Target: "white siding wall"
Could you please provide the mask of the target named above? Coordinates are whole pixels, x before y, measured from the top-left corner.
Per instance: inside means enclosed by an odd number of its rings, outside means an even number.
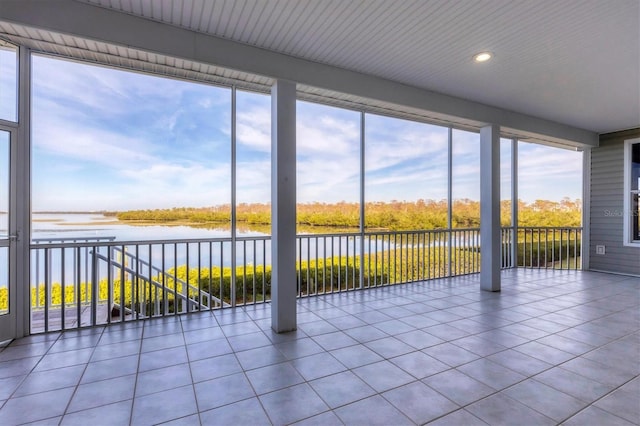
[[[600,139],[600,147],[592,149],[591,162],[590,230],[590,269],[640,275],[640,248],[623,246],[623,184],[624,140],[640,137],[640,129],[633,130],[602,135]],[[606,255],[596,255],[596,245],[606,245]]]

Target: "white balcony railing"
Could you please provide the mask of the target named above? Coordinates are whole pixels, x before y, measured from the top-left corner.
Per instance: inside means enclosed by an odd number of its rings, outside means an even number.
[[[270,236],[254,237],[151,241],[117,241],[113,238],[34,240],[31,249],[31,333],[97,325],[265,302],[270,300],[270,272],[271,258]],[[298,296],[303,297],[477,273],[480,269],[480,243],[479,228],[468,229],[297,235],[297,282]],[[512,228],[502,228],[502,268],[523,267],[566,269],[580,269],[581,228],[518,228],[516,236]]]

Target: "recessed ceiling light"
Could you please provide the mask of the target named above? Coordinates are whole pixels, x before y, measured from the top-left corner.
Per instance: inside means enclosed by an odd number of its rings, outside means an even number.
[[[490,60],[493,56],[491,52],[481,52],[475,55],[474,56],[474,61],[477,62],[485,62]]]

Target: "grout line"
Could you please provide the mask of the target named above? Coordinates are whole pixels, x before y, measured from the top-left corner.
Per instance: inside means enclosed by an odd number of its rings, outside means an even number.
[[[613,389],[595,400],[591,402],[586,406],[578,411],[574,413],[570,416],[564,419],[558,423],[563,423],[571,418],[576,416],[580,413],[595,405],[599,401],[609,396],[630,382],[640,377],[640,375],[635,375],[635,376],[618,386]],[[599,407],[596,407],[610,414],[620,418],[625,421],[627,420],[609,411]]]
[[[379,289],[375,289],[367,295],[366,301],[361,301],[362,297],[353,298],[354,292],[341,292],[336,300],[336,294],[323,295],[315,296],[315,300],[311,303],[311,299],[304,299],[303,302],[310,301],[305,306],[309,309],[304,311],[315,314],[326,310],[325,314],[332,314],[328,310],[337,309],[343,311],[344,315],[327,319],[320,317],[316,322],[322,322],[332,324],[328,321],[338,318],[345,318],[349,317],[358,319],[358,315],[362,314],[363,312],[351,313],[342,309],[346,306],[351,306],[357,304],[365,304],[379,301],[388,302],[393,306],[384,306],[380,308],[373,308],[364,312],[378,312],[393,309],[402,308],[407,305],[419,303],[427,305],[428,300],[455,300],[459,302],[458,298],[468,299],[468,303],[452,303],[451,306],[436,308],[435,310],[420,314],[411,311],[409,315],[397,318],[393,317],[386,321],[402,321],[403,318],[418,315],[428,316],[432,312],[444,312],[461,307],[467,307],[473,309],[467,305],[472,305],[481,304],[485,301],[492,300],[506,300],[510,303],[514,302],[510,297],[525,294],[537,294],[546,288],[543,283],[539,284],[533,284],[547,280],[549,274],[537,274],[535,279],[522,282],[516,282],[512,285],[520,287],[524,285],[526,289],[514,290],[514,294],[503,291],[502,296],[508,296],[505,298],[489,297],[473,298],[465,298],[465,295],[477,294],[479,291],[477,279],[470,279],[460,288],[458,283],[450,283],[451,279],[447,278],[443,279],[448,281],[446,287],[434,285],[433,280],[425,282],[416,282],[403,285],[402,287],[386,286]],[[478,358],[460,365],[453,367],[446,363],[449,368],[443,371],[434,374],[427,377],[453,370],[458,371],[459,367],[482,359],[492,362],[496,362],[489,359],[490,356],[510,350],[516,350],[519,346],[534,342],[547,346],[556,351],[566,352],[561,349],[550,345],[546,345],[537,341],[552,336],[556,336],[563,332],[592,322],[623,313],[623,312],[632,310],[633,306],[617,306],[618,309],[588,320],[584,320],[580,318],[575,318],[567,314],[569,318],[582,321],[581,323],[573,326],[559,325],[565,327],[561,331],[550,332],[543,330],[539,331],[546,333],[545,335],[534,339],[521,336],[501,329],[510,325],[519,324],[530,319],[543,317],[543,316],[556,313],[561,314],[565,310],[605,301],[610,298],[620,297],[620,295],[629,291],[629,288],[617,288],[620,286],[615,286],[609,294],[603,295],[602,291],[596,291],[600,284],[596,283],[586,283],[582,282],[583,288],[575,291],[569,291],[553,296],[546,296],[548,297],[561,298],[579,294],[583,292],[595,289],[598,297],[592,298],[582,303],[574,304],[568,307],[558,308],[552,311],[540,311],[539,315],[533,316],[522,314],[531,317],[523,320],[515,321],[506,318],[498,317],[502,320],[509,322],[505,324],[485,330],[474,332],[466,336],[459,338],[463,339],[467,337],[477,336],[488,331],[501,331],[515,336],[527,340],[527,342],[514,346],[505,346],[505,348],[497,352],[485,356],[481,356],[477,354]],[[572,357],[560,363],[556,363],[552,364],[547,368],[531,375],[518,372],[498,362],[495,363],[502,367],[515,372],[524,376],[523,379],[500,390],[498,390],[477,400],[468,403],[464,405],[460,405],[454,402],[458,408],[442,415],[442,416],[432,419],[429,422],[435,421],[458,411],[463,410],[467,407],[478,402],[502,392],[527,380],[531,379],[535,380],[536,376],[552,369],[556,367],[560,367],[567,362],[580,358],[587,354],[598,350],[633,335],[638,333],[637,329],[610,340],[603,344],[594,347],[586,352],[577,355],[568,352]],[[232,308],[234,313],[240,313],[243,320],[238,322],[233,322],[221,324],[219,316],[224,315],[223,310],[216,310],[217,315],[212,311],[208,311],[215,320],[215,324],[222,331],[222,327],[242,323],[252,323],[262,334],[266,335],[270,342],[269,344],[262,347],[271,347],[278,349],[277,345],[285,342],[276,343],[269,338],[266,332],[261,326],[266,318],[259,314],[260,318],[255,318],[246,311],[245,307],[240,307]],[[136,380],[134,385],[129,422],[132,423],[134,413],[133,409],[134,403],[136,397],[135,393],[138,382],[142,351],[142,347],[145,339],[145,334],[147,327],[156,326],[162,326],[163,322],[151,323],[154,321],[147,322],[147,320],[143,320],[142,324],[142,334],[139,339],[138,358],[138,362],[136,370]],[[180,333],[182,337],[182,344],[187,355],[187,363],[191,380],[191,386],[195,400],[198,417],[201,423],[200,410],[195,389],[194,377],[191,368],[191,362],[187,348],[184,325],[187,317],[177,316],[177,321],[180,321]],[[250,371],[254,369],[246,370],[241,364],[237,354],[245,351],[236,351],[230,343],[230,338],[223,331],[222,334],[223,338],[230,347],[236,361],[240,367],[245,379],[249,384],[255,396],[243,399],[257,398],[264,413],[270,418],[266,410],[247,375],[247,371]],[[92,351],[88,361],[85,365],[82,373],[78,382],[75,386],[74,391],[66,406],[62,416],[66,415],[69,407],[74,397],[90,363],[92,358],[96,351],[100,341],[107,331],[107,326],[100,326],[102,329],[96,342],[92,347]],[[289,363],[302,378],[304,382],[291,385],[281,389],[277,389],[268,393],[281,391],[303,383],[310,387],[318,398],[323,401],[324,400],[315,390],[295,366],[292,359],[285,356],[286,360],[282,362],[268,365],[274,365],[282,363]],[[638,378],[638,374],[632,378],[621,384],[602,396],[588,403],[588,405],[570,416],[566,420],[577,415],[588,408],[592,406],[602,399],[610,395],[628,383]],[[56,343],[63,340],[63,333],[60,333],[44,354],[40,356],[40,359],[25,376],[16,390],[33,371]],[[500,310],[506,313],[511,309],[516,308],[521,306],[534,305],[541,303],[544,299],[540,299],[536,298],[536,300],[524,301],[510,305]],[[476,315],[468,316],[462,316],[460,320],[469,320],[477,322],[482,328],[486,325],[484,321],[480,322],[473,319],[488,314],[487,312],[478,311]],[[346,333],[348,330],[365,326],[377,329],[376,325],[378,322],[371,324],[365,322],[365,325],[344,328],[337,326],[333,326],[341,333]],[[578,279],[568,282],[562,282],[563,290],[571,290],[574,285],[580,285],[581,281]],[[416,379],[407,384],[419,382],[441,395],[448,400],[452,401],[441,393],[436,389],[432,388],[422,381],[426,378],[420,379]],[[315,342],[316,337],[332,333],[329,331],[312,336],[302,335],[299,338],[308,338]],[[403,384],[390,389],[380,392],[375,391],[374,395],[379,395],[392,405],[382,394],[390,390],[408,385]],[[304,358],[322,353],[332,356],[331,352],[322,348],[324,351],[314,354],[310,354],[296,359]],[[410,326],[415,330],[421,330],[428,333],[428,327],[416,327],[407,322],[406,324]],[[455,344],[455,341],[459,339],[446,340],[430,347],[437,346],[441,344]],[[350,347],[360,345],[366,347],[365,343],[356,340],[356,342],[345,347]],[[383,360],[393,364],[392,359],[396,357],[386,357],[382,356]],[[438,296],[433,299],[424,298],[431,293],[436,293]],[[568,337],[560,336],[584,345],[590,345],[588,344]],[[339,406],[343,407],[370,397],[370,396]],[[441,325],[445,324],[449,325],[457,319],[438,323]],[[315,415],[336,411],[332,407],[327,410]],[[410,353],[422,352],[424,349],[414,348]],[[481,383],[486,384],[462,372],[465,376]],[[539,412],[526,404],[519,401],[518,402],[534,411]],[[353,370],[362,366],[352,368],[345,369],[354,375]],[[490,343],[500,344],[501,343],[487,338]],[[390,336],[394,337],[397,335],[390,335],[383,330],[380,330],[386,334],[385,338]],[[557,390],[574,398],[577,398],[558,389]],[[12,394],[3,404],[14,396],[15,390]],[[148,337],[150,338],[154,337],[167,336],[163,333],[162,335]],[[246,335],[249,333],[241,333],[236,336]],[[286,342],[295,341],[300,339],[294,339],[292,340],[286,340]],[[600,383],[599,381],[584,377],[587,379]],[[82,334],[77,336],[77,338],[83,338]],[[489,302],[489,306],[493,306],[493,302]],[[230,309],[225,309],[224,312],[229,312]],[[536,327],[528,326],[534,329],[538,330]],[[583,377],[582,374],[573,373]],[[364,379],[363,382],[370,386]],[[552,271],[556,275],[558,271]],[[600,361],[592,361],[600,364]],[[5,351],[3,347],[0,352]],[[534,357],[534,359],[545,362]],[[359,293],[364,296],[366,293]],[[525,354],[527,357],[532,355]],[[565,273],[563,277],[568,276]],[[392,299],[393,303],[388,301]],[[496,313],[492,310],[490,313]],[[81,348],[85,350],[90,348]],[[331,375],[321,377],[330,377]],[[545,384],[547,386],[553,387],[553,386]],[[230,404],[240,402],[236,401]],[[63,352],[54,352],[57,353],[65,353]],[[443,284],[443,282],[435,284]],[[76,330],[68,330],[72,332]],[[472,413],[468,413],[476,417]],[[607,336],[602,336],[610,339]],[[462,348],[463,349],[468,351],[468,349]],[[531,276],[527,275],[525,278]],[[117,342],[118,344],[124,342]],[[416,376],[410,375],[414,378]],[[257,348],[251,348],[250,350]],[[223,354],[217,356],[225,355]]]
[[[100,336],[96,341],[93,347],[91,354],[88,359],[80,376],[72,394],[68,401],[64,410],[61,416],[60,424],[66,415],[70,406],[76,394],[90,363],[91,359],[102,336],[105,332],[106,327],[103,326]],[[58,339],[62,339],[64,332],[63,330]],[[60,340],[56,340],[55,344],[56,343]]]

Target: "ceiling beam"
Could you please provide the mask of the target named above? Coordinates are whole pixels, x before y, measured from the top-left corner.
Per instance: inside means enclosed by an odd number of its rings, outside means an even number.
[[[284,80],[288,80],[307,85],[385,102],[417,108],[443,116],[456,117],[477,123],[478,127],[488,124],[494,124],[548,141],[568,144],[578,147],[591,147],[599,145],[597,133],[556,122],[479,103],[324,64],[317,63],[146,19],[96,6],[71,0],[0,0],[0,21],[26,26],[156,53]]]

